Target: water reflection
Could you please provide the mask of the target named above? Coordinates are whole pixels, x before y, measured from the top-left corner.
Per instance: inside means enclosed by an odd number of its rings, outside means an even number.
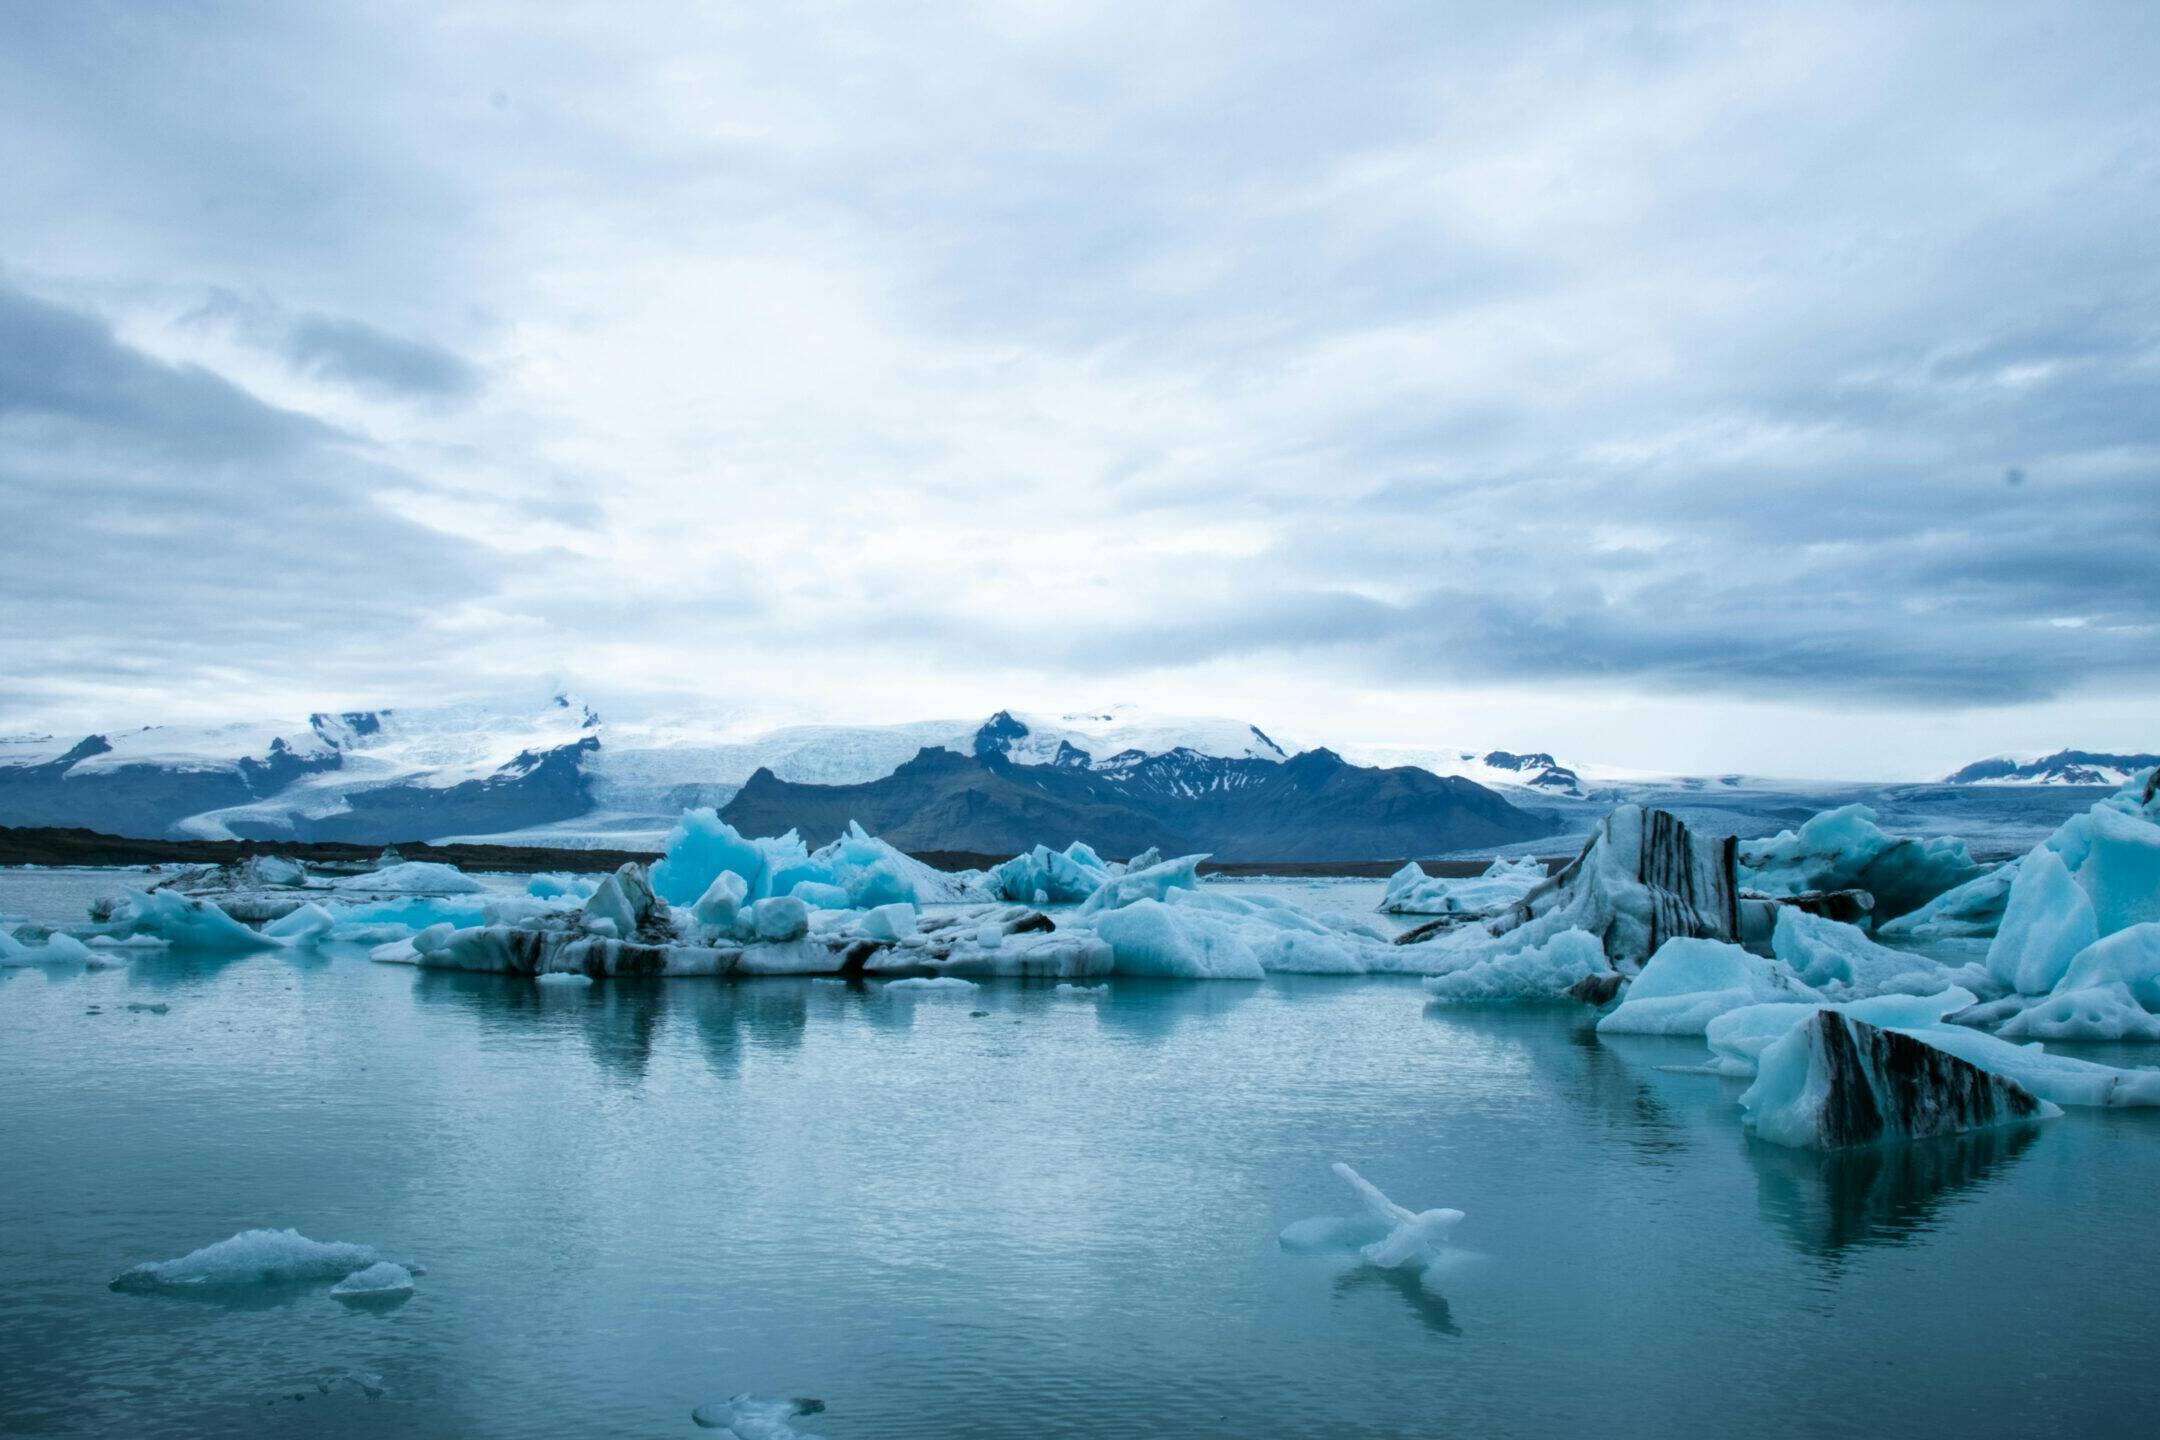
[[[1796,1150],[1749,1138],[1745,1148],[1757,1174],[1761,1212],[1803,1252],[1833,1260],[1848,1251],[1872,1245],[1907,1245],[1937,1228],[1943,1208],[1954,1198],[1998,1182],[2038,1138],[2038,1128],[2029,1125],[1977,1131],[1937,1139],[1828,1152]]]
[[[649,980],[599,982],[588,987],[541,986],[528,978],[446,970],[421,970],[415,974],[414,996],[424,1004],[445,1005],[472,1014],[483,1027],[571,1025],[581,1032],[593,1057],[609,1075],[633,1085],[642,1082],[648,1072],[670,982]]]
[[[1102,999],[1075,1001],[1095,1005],[1099,1028],[1108,1033],[1150,1045],[1159,1045],[1183,1028],[1215,1021],[1260,992],[1264,981],[1142,979],[1122,976],[1108,986]]]
[[[687,1013],[697,1033],[708,1068],[719,1078],[733,1078],[738,1072],[746,1046],[789,1052],[802,1046],[808,1026],[813,984],[821,995],[828,990],[841,995],[866,988],[860,982],[844,985],[784,979],[771,980],[659,982],[668,1002]]]
[[[1425,1284],[1422,1274],[1409,1269],[1384,1269],[1369,1265],[1360,1265],[1345,1272],[1337,1278],[1333,1290],[1338,1301],[1362,1291],[1393,1291],[1417,1316],[1426,1327],[1441,1335],[1459,1336],[1462,1332],[1452,1318],[1448,1300]]]

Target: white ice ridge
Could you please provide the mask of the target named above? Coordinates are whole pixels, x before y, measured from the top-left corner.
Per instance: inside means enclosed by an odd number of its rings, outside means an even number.
[[[169,1288],[204,1290],[338,1280],[380,1268],[385,1258],[370,1246],[341,1242],[318,1242],[301,1235],[296,1229],[250,1229],[175,1259],[135,1265],[115,1278],[109,1287],[119,1292],[142,1292]],[[392,1267],[410,1273],[419,1267]]]

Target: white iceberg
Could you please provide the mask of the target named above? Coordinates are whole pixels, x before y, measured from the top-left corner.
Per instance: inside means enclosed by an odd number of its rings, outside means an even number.
[[[172,1260],[139,1264],[121,1273],[109,1285],[114,1291],[135,1292],[163,1289],[214,1289],[337,1280],[374,1266],[385,1258],[370,1246],[339,1242],[316,1242],[292,1229],[248,1229]]]
[[[338,923],[337,918],[321,905],[308,902],[280,917],[263,924],[262,933],[267,937],[291,944],[299,944],[318,939],[330,932]]]
[[[112,962],[102,960],[87,946],[73,937],[61,932],[53,932],[40,940],[26,941],[0,927],[0,967],[19,967],[68,964],[95,965]]]
[[[379,1261],[348,1275],[331,1288],[330,1294],[341,1299],[380,1299],[411,1294],[415,1288],[414,1274],[405,1266],[389,1261]]]
[[[1940,963],[1924,956],[1879,945],[1858,927],[1790,907],[1780,907],[1771,939],[1772,956],[1786,965],[1801,983],[1822,991],[1829,999],[1842,1000],[1889,993],[1933,994],[1952,981],[1952,973]]]
[[[693,1422],[701,1428],[721,1432],[722,1440],[819,1440],[815,1436],[794,1427],[794,1420],[823,1412],[823,1401],[805,1397],[787,1398],[761,1397],[745,1393],[697,1407],[692,1413]]]
[[[178,949],[230,953],[279,948],[281,941],[245,926],[214,904],[167,890],[131,892],[122,899],[114,916],[125,934],[149,935]]]
[[[2092,901],[2057,853],[2042,847],[2026,858],[2011,888],[2001,925],[1988,951],[1987,968],[1996,981],[2022,994],[2044,994],[2052,991],[2066,973],[2071,959],[2101,936]]]
[[[1482,874],[1474,877],[1452,878],[1430,876],[1414,861],[1407,863],[1391,877],[1379,909],[1387,913],[1462,917],[1468,920],[1495,915],[1517,902],[1547,877],[1545,865],[1531,856],[1515,860],[1495,859]]]
[[[1367,1212],[1358,1218],[1327,1217],[1297,1222],[1281,1231],[1280,1242],[1287,1248],[1304,1250],[1351,1246],[1371,1265],[1386,1269],[1427,1269],[1440,1257],[1454,1228],[1466,1217],[1461,1210],[1441,1208],[1415,1212],[1397,1204],[1346,1163],[1336,1162],[1330,1168],[1356,1192]]]
[[[1598,939],[1579,929],[1567,929],[1552,937],[1544,945],[1477,960],[1461,969],[1427,978],[1423,986],[1434,1003],[1543,1000],[1567,998],[1574,986],[1611,970]]]
[[[371,872],[340,878],[331,887],[341,892],[381,895],[444,895],[478,893],[485,889],[484,885],[451,865],[439,862],[408,861],[389,865]]]
[[[1776,1001],[1813,1001],[1823,997],[1799,981],[1782,962],[1754,955],[1737,945],[1707,939],[1677,938],[1664,943],[1631,983],[1620,1005],[1599,1019],[1596,1029],[1602,1033],[1701,1035],[1714,1017],[1747,1006]]]

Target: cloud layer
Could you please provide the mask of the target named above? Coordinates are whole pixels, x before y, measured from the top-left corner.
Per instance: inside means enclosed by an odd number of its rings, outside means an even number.
[[[915,13],[566,5],[539,17],[459,4],[396,19],[371,6],[19,7],[0,23],[0,468],[12,522],[0,540],[0,727],[417,700],[551,678],[640,702],[880,719],[1121,698],[1241,714],[1318,738],[1512,744],[1625,763],[1858,774],[1930,771],[1998,746],[2150,744],[2136,721],[2160,695],[2160,212],[2160,16],[2129,4],[2052,17],[2017,6],[1358,8],[1040,4]]]

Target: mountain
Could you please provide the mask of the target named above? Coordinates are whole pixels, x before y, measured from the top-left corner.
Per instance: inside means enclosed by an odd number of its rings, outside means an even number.
[[[576,817],[593,807],[584,765],[599,748],[597,715],[561,695],[533,714],[474,706],[313,714],[302,726],[151,727],[89,736],[62,750],[46,736],[0,741],[0,824],[78,826],[120,835],[219,839],[274,838],[368,843],[433,838],[457,830],[513,830]]]
[[[1503,790],[1522,788],[1552,795],[1581,798],[1588,793],[1583,772],[1557,761],[1551,753],[1496,750],[1482,752],[1432,747],[1379,746],[1346,746],[1342,752],[1355,762],[1384,766],[1414,766],[1438,775],[1455,776]],[[1622,780],[1640,778],[1637,772],[1608,770],[1597,773],[1597,780]]]
[[[1422,857],[1531,840],[1556,828],[1550,819],[1525,812],[1475,783],[1407,767],[1383,769],[1353,765],[1323,748],[1281,760],[1204,755],[1182,748],[1101,770],[1079,763],[1014,764],[1000,747],[995,717],[971,757],[929,747],[881,780],[842,786],[800,784],[760,769],[720,813],[745,833],[776,833],[793,827],[820,844],[854,820],[905,849],[1012,853],[1032,845],[1084,839],[1108,855],[1126,856],[1152,846],[1169,853],[1208,852],[1225,861],[1358,860]]]
[[[1956,785],[2052,785],[2122,787],[2160,763],[2160,753],[2110,753],[2065,749],[2033,760],[2004,755],[1968,764],[1946,777],[1945,783]]]
[[[314,713],[306,721],[114,730],[72,740],[50,736],[0,738],[0,825],[82,827],[125,836],[356,842],[459,840],[581,847],[656,848],[685,807],[730,805],[754,781],[761,787],[743,806],[773,808],[771,785],[795,785],[809,831],[835,830],[849,818],[906,827],[904,842],[928,849],[1022,848],[1054,835],[1115,849],[1207,849],[1262,858],[1386,858],[1432,853],[1438,837],[1459,837],[1458,848],[1532,839],[1551,831],[1550,808],[1581,795],[1575,773],[1544,754],[1437,752],[1474,783],[1450,786],[1418,766],[1356,764],[1334,755],[1294,772],[1310,782],[1315,764],[1345,772],[1325,787],[1293,781],[1291,747],[1241,719],[1160,716],[1125,706],[1060,714],[1002,710],[982,721],[936,720],[889,726],[801,725],[765,729],[737,715],[608,722],[566,694],[536,703]],[[914,788],[948,806],[923,813],[898,805],[828,819],[809,790],[864,789],[863,806]],[[1519,797],[1517,807],[1495,800],[1491,788]]]

